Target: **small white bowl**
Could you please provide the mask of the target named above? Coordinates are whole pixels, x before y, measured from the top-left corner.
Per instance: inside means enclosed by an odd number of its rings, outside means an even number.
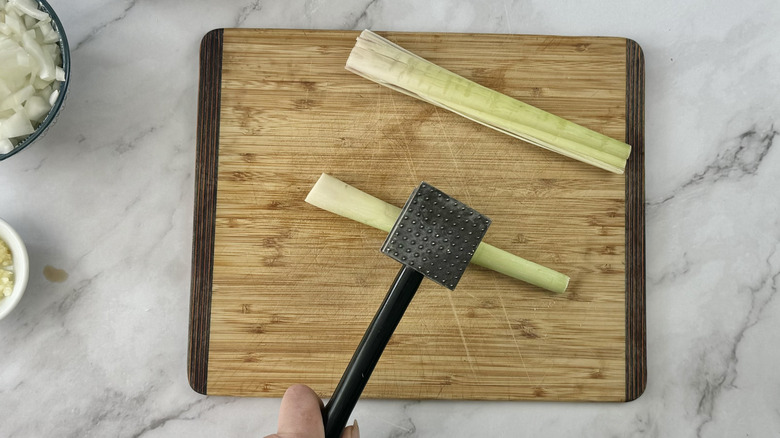
[[[14,272],[14,283],[13,290],[11,295],[0,300],[0,321],[11,312],[21,299],[26,287],[29,275],[29,260],[26,248],[21,238],[9,224],[0,219],[0,237],[10,249],[12,255]]]

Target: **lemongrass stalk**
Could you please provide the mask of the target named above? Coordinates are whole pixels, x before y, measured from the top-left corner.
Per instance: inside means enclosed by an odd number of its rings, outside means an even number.
[[[328,211],[389,233],[402,209],[381,200],[327,174],[322,174],[305,199],[307,203]],[[564,293],[570,280],[568,276],[522,258],[483,242],[479,246],[471,260],[473,263],[556,293]]]
[[[623,174],[631,149],[629,145],[485,87],[430,62],[366,29],[360,35],[346,63],[347,70],[392,89],[449,110],[469,119],[527,142],[618,174]]]

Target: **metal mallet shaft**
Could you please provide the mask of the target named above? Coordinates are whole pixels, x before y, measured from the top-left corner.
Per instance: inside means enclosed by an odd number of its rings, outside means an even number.
[[[450,289],[455,288],[491,223],[490,219],[447,195],[424,181],[411,194],[383,245],[380,251],[403,264],[376,314],[366,331],[331,398],[323,410],[326,438],[339,438],[344,427],[382,353],[424,277],[428,278]]]

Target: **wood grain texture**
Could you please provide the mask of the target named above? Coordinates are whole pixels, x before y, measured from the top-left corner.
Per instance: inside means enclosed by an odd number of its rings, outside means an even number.
[[[222,46],[218,143],[218,173],[198,176],[216,178],[216,210],[213,219],[196,212],[195,223],[213,223],[213,251],[196,240],[194,260],[212,259],[211,281],[193,276],[193,295],[208,294],[211,312],[192,317],[206,319],[207,362],[189,363],[207,378],[205,392],[211,394],[279,397],[293,383],[305,382],[325,398],[330,395],[397,270],[397,263],[379,253],[384,233],[313,208],[302,200],[323,171],[398,206],[423,179],[490,216],[494,220],[485,241],[571,275],[569,292],[558,296],[472,265],[454,292],[424,281],[364,391],[364,397],[432,399],[623,401],[630,398],[628,360],[643,359],[644,348],[627,354],[627,344],[636,345],[636,332],[628,321],[627,266],[635,257],[625,243],[637,233],[628,231],[627,195],[639,161],[624,178],[527,144],[437,108],[379,86],[343,70],[357,31],[251,30],[226,29]],[[627,83],[627,44],[625,39],[469,34],[380,33],[384,36],[454,72],[615,138],[628,138]],[[644,302],[643,279],[633,291]]]

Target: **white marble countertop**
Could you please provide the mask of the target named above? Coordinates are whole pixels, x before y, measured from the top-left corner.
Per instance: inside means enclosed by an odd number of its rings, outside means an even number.
[[[28,290],[15,312],[0,323],[0,437],[258,437],[275,431],[279,400],[204,397],[189,389],[186,371],[199,39],[209,30],[221,27],[268,27],[624,36],[636,40],[644,49],[646,68],[647,319],[648,387],[641,399],[625,404],[504,402],[429,402],[361,401],[355,411],[364,437],[544,436],[759,437],[780,435],[780,300],[776,299],[780,280],[780,158],[776,138],[780,128],[780,4],[774,0],[663,2],[404,1],[372,0],[290,0],[162,1],[50,0],[64,23],[73,51],[72,87],[64,113],[44,139],[0,164],[0,216],[13,225],[27,242],[32,268]],[[44,275],[45,266],[65,271],[65,275]]]

